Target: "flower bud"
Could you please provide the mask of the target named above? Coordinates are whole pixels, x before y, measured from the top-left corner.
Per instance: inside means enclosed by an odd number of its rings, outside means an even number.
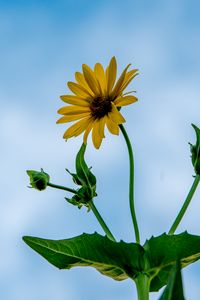
[[[49,182],[50,178],[48,174],[43,171],[43,169],[42,168],[40,172],[32,170],[27,170],[27,173],[30,178],[30,183],[31,187],[36,189],[40,191],[46,189],[47,185]]]

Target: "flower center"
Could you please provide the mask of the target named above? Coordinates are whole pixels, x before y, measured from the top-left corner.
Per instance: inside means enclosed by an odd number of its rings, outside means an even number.
[[[108,97],[104,97],[101,96],[94,98],[90,106],[91,111],[92,115],[95,119],[99,119],[103,117],[108,114],[112,110],[111,99]]]

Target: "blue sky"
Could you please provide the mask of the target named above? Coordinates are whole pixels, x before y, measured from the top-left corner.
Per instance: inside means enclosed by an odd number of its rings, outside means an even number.
[[[82,62],[92,66],[98,61],[106,65],[112,56],[116,56],[120,70],[131,61],[133,67],[139,68],[140,74],[131,85],[137,91],[138,103],[122,110],[127,121],[126,126],[133,144],[135,156],[136,196],[136,206],[143,242],[152,235],[158,235],[168,230],[191,185],[193,172],[190,161],[188,142],[194,142],[195,137],[190,123],[200,126],[199,82],[200,78],[200,40],[199,1],[128,1],[61,1],[0,1],[0,36],[1,42],[0,53],[0,94],[2,115],[0,120],[1,158],[1,200],[0,204],[1,234],[0,295],[4,300],[63,299],[77,300],[89,298],[114,300],[136,299],[135,288],[129,280],[119,283],[102,276],[96,270],[76,268],[69,271],[58,271],[28,248],[21,240],[22,235],[32,235],[55,239],[71,237],[86,232],[102,231],[92,214],[88,214],[84,209],[80,211],[65,203],[63,192],[48,189],[41,193],[27,188],[28,182],[25,170],[42,168],[50,174],[53,183],[67,184],[71,180],[65,171],[66,167],[73,171],[75,155],[81,144],[81,138],[71,139],[66,144],[62,138],[65,126],[55,124],[58,117],[56,111],[62,104],[58,96],[67,93],[66,82],[73,80],[75,71],[80,70]],[[98,179],[98,197],[96,205],[118,239],[123,239],[129,242],[133,240],[133,233],[128,206],[128,161],[127,152],[122,136],[116,137],[108,134],[99,152],[95,150],[90,141],[87,150],[87,162],[91,164]],[[200,264],[196,263],[183,272],[186,299],[198,300],[200,292],[199,282],[200,272]],[[200,191],[198,190],[178,232],[186,230],[194,234],[200,234],[199,215],[199,207]],[[157,295],[151,294],[151,300],[158,299]]]

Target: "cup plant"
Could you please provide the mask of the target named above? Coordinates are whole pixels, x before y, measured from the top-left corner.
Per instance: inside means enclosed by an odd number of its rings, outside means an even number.
[[[60,189],[66,192],[65,201],[80,208],[85,207],[93,213],[104,231],[104,235],[97,233],[90,234],[84,233],[76,237],[59,240],[53,240],[29,236],[23,236],[23,241],[57,268],[62,269],[69,269],[76,266],[89,266],[94,268],[102,274],[115,280],[120,281],[131,278],[136,285],[138,300],[148,300],[150,292],[159,290],[165,286],[159,300],[183,300],[184,296],[181,273],[181,269],[200,259],[200,236],[192,235],[186,231],[180,234],[174,234],[184,215],[200,181],[200,129],[192,123],[196,136],[196,141],[194,145],[190,144],[191,158],[194,169],[194,180],[187,196],[168,232],[155,237],[153,236],[142,245],[140,243],[140,233],[135,210],[134,185],[134,160],[131,142],[123,124],[125,120],[121,113],[121,108],[138,100],[131,92],[125,92],[126,87],[138,73],[137,69],[129,70],[130,64],[126,67],[117,80],[117,64],[114,56],[105,70],[100,63],[96,63],[93,69],[83,63],[82,72],[75,72],[76,82],[67,82],[72,94],[59,97],[68,105],[59,109],[58,113],[62,115],[57,124],[77,121],[64,132],[64,139],[75,137],[83,133],[83,142],[76,156],[74,172],[67,171],[71,176],[76,188],[67,187],[51,183],[50,176],[41,169],[41,171],[27,170],[31,187],[41,191],[48,187]],[[96,178],[85,161],[84,157],[87,146],[88,136],[91,132],[93,144],[96,149],[100,148],[102,141],[105,137],[105,126],[111,134],[117,135],[121,133],[124,138],[128,151],[130,167],[129,172],[129,203],[135,237],[134,242],[117,241],[97,209],[94,202],[97,196],[96,189]]]

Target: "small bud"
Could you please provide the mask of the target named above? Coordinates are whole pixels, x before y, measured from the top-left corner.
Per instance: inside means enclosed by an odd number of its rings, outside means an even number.
[[[193,145],[189,143],[190,145],[191,155],[192,153],[191,157],[192,163],[196,174],[199,175],[200,175],[200,130],[196,125],[192,124],[193,129],[194,128],[196,135],[196,143],[197,144]]]
[[[40,191],[46,189],[47,185],[49,182],[50,178],[48,174],[43,171],[43,169],[42,168],[40,172],[32,170],[27,170],[27,173],[30,178],[30,183],[31,187],[36,189]]]

